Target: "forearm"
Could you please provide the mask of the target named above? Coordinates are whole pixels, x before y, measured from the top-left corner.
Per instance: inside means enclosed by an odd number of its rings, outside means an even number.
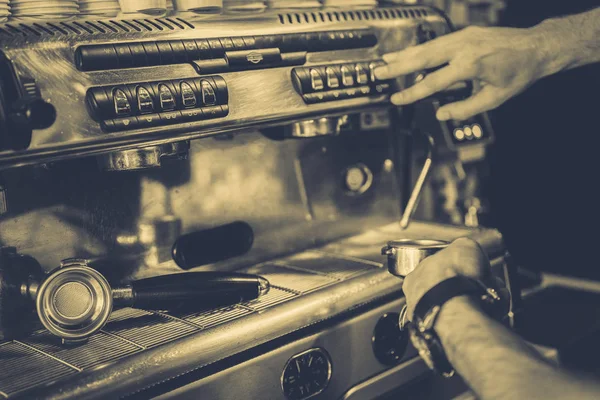
[[[549,19],[530,29],[537,39],[537,48],[545,65],[542,75],[547,76],[562,71],[593,63],[600,62],[600,7],[583,13],[565,17]]]
[[[520,338],[502,325],[481,313],[467,298],[455,298],[448,302],[442,310],[436,323],[436,331],[440,337],[448,358],[456,370],[478,396],[482,400],[495,399],[564,399],[568,398],[587,399],[600,399],[600,389],[594,385],[570,376],[548,363],[536,351]]]

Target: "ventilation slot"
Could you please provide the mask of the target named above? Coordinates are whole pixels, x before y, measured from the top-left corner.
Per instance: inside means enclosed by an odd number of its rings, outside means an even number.
[[[69,36],[93,35],[111,33],[148,32],[171,30],[182,30],[193,29],[194,25],[180,18],[158,18],[160,19],[128,20],[115,20],[75,21],[51,23],[47,22],[10,24],[4,24],[0,29],[0,36],[11,36],[20,35],[25,37],[38,36],[48,37],[46,36],[65,35]]]
[[[405,18],[410,19],[424,18],[428,15],[427,10],[423,8],[412,8],[408,10],[403,9],[386,8],[382,9],[367,11],[358,11],[314,12],[309,14],[305,13],[296,13],[278,14],[279,20],[281,24],[309,24],[327,22],[341,22],[350,21],[373,20],[380,20],[401,19]]]

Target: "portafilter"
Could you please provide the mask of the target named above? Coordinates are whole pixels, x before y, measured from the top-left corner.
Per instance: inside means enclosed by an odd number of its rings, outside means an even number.
[[[191,304],[202,308],[251,300],[267,293],[270,286],[268,280],[255,275],[231,272],[189,272],[159,276],[133,281],[119,287],[112,288],[102,274],[89,266],[87,260],[73,259],[63,261],[59,267],[46,274],[34,258],[18,254],[14,248],[1,248],[0,255],[0,333],[6,338],[21,333],[24,317],[35,309],[40,321],[48,331],[65,342],[75,342],[84,340],[100,330],[108,320],[113,308],[132,307],[154,310],[168,310],[174,307]]]

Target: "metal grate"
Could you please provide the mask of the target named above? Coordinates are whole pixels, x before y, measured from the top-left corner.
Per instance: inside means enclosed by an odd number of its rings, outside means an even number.
[[[276,286],[282,288],[291,290],[300,294],[304,294],[332,284],[336,282],[335,278],[304,270],[296,270],[273,264],[266,264],[252,267],[241,272],[260,275],[266,278],[272,286]]]
[[[59,343],[57,338],[45,331],[33,335],[22,342],[52,356],[64,361],[81,369],[86,369],[107,362],[118,359],[138,351],[142,348],[115,336],[101,332],[89,338],[88,342],[77,345],[64,346]]]
[[[282,303],[291,299],[297,296],[297,295],[291,292],[283,290],[276,288],[271,288],[271,290],[265,295],[255,300],[249,301],[251,302],[242,303],[242,305],[250,308],[256,311],[260,311],[278,304]]]
[[[235,306],[224,307],[197,312],[190,312],[186,314],[174,314],[173,312],[169,312],[169,314],[193,323],[205,329],[223,324],[252,313],[253,311],[246,308]]]
[[[328,256],[317,252],[309,251],[281,260],[283,264],[309,271],[326,274],[339,279],[348,279],[378,268],[377,266],[345,258],[340,258]]]
[[[30,23],[11,23],[0,25],[0,36],[53,36],[58,35],[65,36],[95,35],[99,34],[112,33],[144,32],[167,31],[193,29],[195,25],[181,18],[153,18],[151,19],[110,20],[76,21],[56,22],[52,23],[48,22]]]
[[[11,342],[0,346],[0,392],[7,396],[32,387],[64,377],[77,372],[77,370],[69,366],[24,345],[15,342]]]
[[[371,20],[409,19],[425,18],[428,14],[427,8],[380,8],[382,9],[368,10],[332,11],[328,11],[278,14],[279,19],[281,24],[307,24],[337,22],[345,22]]]
[[[147,348],[157,346],[187,335],[201,329],[184,322],[161,315],[137,309],[127,308],[116,311],[112,314],[111,318],[103,330],[112,333],[141,346]]]

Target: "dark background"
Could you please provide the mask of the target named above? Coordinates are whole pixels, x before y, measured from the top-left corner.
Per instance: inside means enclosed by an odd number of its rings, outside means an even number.
[[[492,212],[492,224],[502,231],[509,249],[519,264],[530,269],[551,271],[556,273],[600,279],[600,183],[599,174],[600,114],[600,65],[596,64],[560,73],[542,80],[492,113],[497,139],[490,155],[491,178],[487,186]],[[582,0],[554,1],[544,0],[510,0],[500,22],[501,26],[530,27],[547,18],[585,11],[600,5],[600,0]]]

